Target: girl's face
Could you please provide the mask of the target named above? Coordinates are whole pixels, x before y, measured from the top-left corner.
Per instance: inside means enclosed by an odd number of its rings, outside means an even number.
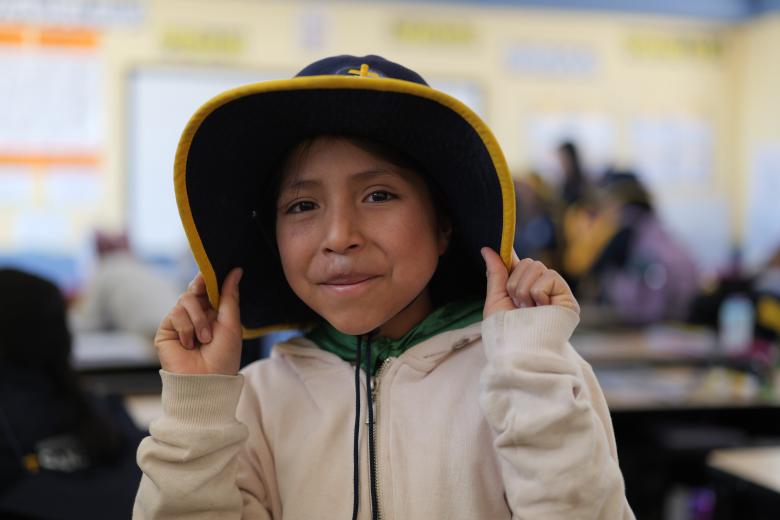
[[[365,151],[346,140],[332,137],[320,137],[311,142],[307,149],[294,151],[282,180],[277,205],[276,236],[283,269],[289,285],[302,301],[341,332],[354,335],[367,333],[379,327],[381,335],[394,338],[400,337],[433,310],[427,286],[448,243],[448,233],[440,229],[429,191],[422,178]]]

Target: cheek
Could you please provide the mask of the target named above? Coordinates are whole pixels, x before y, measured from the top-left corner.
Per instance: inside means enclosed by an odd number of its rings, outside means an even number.
[[[294,288],[297,284],[298,279],[304,275],[308,256],[307,244],[313,243],[305,237],[307,235],[294,227],[281,225],[277,227],[277,245],[284,274],[289,284]]]
[[[431,272],[436,268],[441,248],[441,239],[434,216],[424,211],[424,207],[418,207],[406,213],[396,221],[396,228],[393,234],[395,250],[406,260],[407,270],[421,274]]]

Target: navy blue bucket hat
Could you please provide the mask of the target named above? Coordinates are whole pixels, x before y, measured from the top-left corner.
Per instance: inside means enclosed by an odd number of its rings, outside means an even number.
[[[483,288],[485,267],[478,250],[483,246],[493,247],[509,267],[514,236],[515,211],[513,185],[503,154],[492,132],[473,111],[452,97],[430,87],[418,73],[378,56],[337,56],[320,60],[306,67],[292,79],[262,82],[231,89],[209,100],[192,116],[179,142],[174,167],[175,192],[182,222],[195,258],[204,277],[211,304],[217,307],[221,285],[228,272],[239,265],[245,271],[240,286],[240,307],[244,338],[255,337],[275,329],[298,327],[312,314],[291,290],[284,277],[275,244],[258,230],[257,216],[265,214],[259,204],[286,154],[298,143],[319,135],[341,135],[374,141],[390,147],[414,160],[424,177],[440,190],[457,236],[447,254],[459,258],[457,266],[442,283],[461,284],[470,279]]]

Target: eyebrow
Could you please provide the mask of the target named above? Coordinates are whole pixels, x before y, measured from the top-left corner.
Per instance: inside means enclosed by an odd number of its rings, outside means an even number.
[[[401,176],[400,173],[388,169],[380,168],[376,168],[360,171],[355,173],[350,176],[350,180],[357,180],[362,181],[384,176]],[[313,188],[322,184],[319,180],[309,179],[298,179],[289,184],[282,187],[281,191],[296,190],[307,188]]]

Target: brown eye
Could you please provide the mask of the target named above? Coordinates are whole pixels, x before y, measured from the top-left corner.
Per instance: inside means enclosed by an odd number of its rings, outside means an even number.
[[[295,203],[288,208],[287,213],[300,213],[316,209],[316,204],[310,201],[303,201]]]
[[[367,198],[368,202],[385,202],[396,197],[390,193],[386,191],[376,191],[369,194]]]

